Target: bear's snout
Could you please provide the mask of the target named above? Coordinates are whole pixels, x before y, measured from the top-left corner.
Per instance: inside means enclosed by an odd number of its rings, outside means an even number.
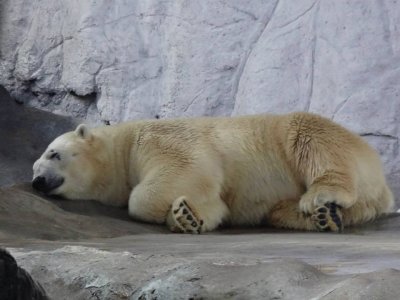
[[[58,178],[53,180],[47,179],[43,176],[38,176],[34,178],[32,182],[32,187],[37,190],[42,192],[47,193],[55,189],[63,184],[64,180],[63,178]]]
[[[37,176],[32,182],[32,187],[37,190],[42,191],[44,191],[46,188],[46,181],[45,177],[41,176]]]

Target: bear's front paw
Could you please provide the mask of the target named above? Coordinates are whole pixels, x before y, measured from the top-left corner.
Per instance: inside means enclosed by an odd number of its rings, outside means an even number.
[[[200,234],[202,231],[203,221],[198,218],[195,213],[188,204],[184,196],[176,199],[172,205],[171,210],[169,214],[167,222],[169,227],[171,231],[176,232],[185,233]]]
[[[311,218],[316,227],[319,231],[323,231],[342,232],[343,228],[342,215],[340,210],[340,206],[334,203],[327,203],[324,205],[316,208]]]

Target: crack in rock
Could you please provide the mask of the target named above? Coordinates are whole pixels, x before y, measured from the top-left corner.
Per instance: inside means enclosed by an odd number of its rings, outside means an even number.
[[[237,73],[233,85],[233,95],[234,103],[236,103],[237,95],[238,90],[241,79],[244,72],[245,67],[252,52],[255,46],[258,42],[264,33],[267,29],[277,9],[280,2],[280,0],[277,0],[271,12],[272,13],[267,13],[264,17],[262,21],[263,26],[260,29],[254,36],[254,38],[250,41],[248,50],[244,53],[243,57],[240,64],[239,64]]]
[[[360,136],[365,137],[369,137],[369,136],[382,138],[394,140],[399,140],[399,137],[387,134],[378,133],[372,132],[367,132],[365,133],[360,133]]]

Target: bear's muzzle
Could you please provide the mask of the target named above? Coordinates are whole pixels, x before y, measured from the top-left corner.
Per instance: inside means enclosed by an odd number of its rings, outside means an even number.
[[[32,187],[37,190],[46,193],[48,193],[62,185],[64,183],[64,179],[62,177],[56,178],[47,178],[43,176],[38,176],[33,179],[32,183]]]

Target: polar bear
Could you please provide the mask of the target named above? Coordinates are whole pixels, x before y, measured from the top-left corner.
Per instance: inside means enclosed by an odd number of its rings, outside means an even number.
[[[276,227],[301,230],[339,232],[346,226],[366,222],[392,210],[394,203],[392,194],[386,183],[380,160],[376,152],[361,138],[328,119],[309,113],[294,113],[285,115],[261,115],[225,118],[205,118],[162,120],[145,120],[91,129],[81,123],[75,131],[66,133],[55,139],[33,166],[33,187],[50,195],[58,195],[68,199],[90,199],[117,206],[128,206],[130,216],[135,219],[155,223],[166,223],[172,232],[199,233],[213,230],[223,223],[234,225],[254,225],[267,223]]]

